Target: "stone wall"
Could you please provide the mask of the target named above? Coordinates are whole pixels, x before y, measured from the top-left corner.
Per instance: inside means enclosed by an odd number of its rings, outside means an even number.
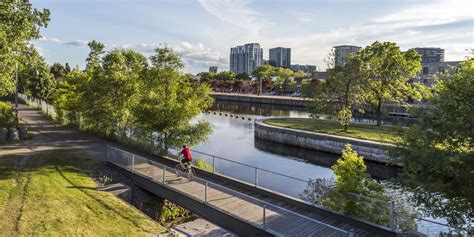
[[[383,163],[388,163],[389,156],[388,155],[388,149],[394,145],[358,139],[313,132],[287,128],[278,127],[266,124],[261,120],[256,120],[254,132],[256,137],[272,141],[301,147],[311,149],[328,152],[330,153],[341,154],[347,143],[351,144],[353,150],[357,151],[358,154],[362,156],[367,160]]]
[[[212,93],[211,95],[214,99],[218,100],[229,101],[242,102],[262,104],[278,105],[285,106],[289,106],[302,108],[306,108],[311,100],[302,98],[291,97],[281,96],[260,96],[248,94],[238,94],[216,93]]]

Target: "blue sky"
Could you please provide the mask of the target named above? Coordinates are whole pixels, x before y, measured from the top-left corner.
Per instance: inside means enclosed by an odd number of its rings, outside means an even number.
[[[445,47],[446,60],[462,60],[467,54],[466,49],[474,48],[474,1],[470,0],[417,1],[401,0],[362,0],[358,1],[340,0],[252,0],[77,0],[30,0],[36,8],[50,8],[52,15],[48,28],[42,30],[42,38],[33,42],[49,63],[60,62],[83,67],[88,51],[87,42],[94,39],[106,44],[108,50],[115,48],[128,48],[140,51],[148,56],[161,43],[166,43],[179,53],[186,65],[185,71],[194,73],[207,70],[209,66],[218,65],[220,70],[228,70],[228,64],[230,47],[257,41],[264,49],[264,58],[268,58],[268,49],[274,47],[292,47],[292,63],[317,65],[319,69],[327,68],[324,60],[332,46],[343,44],[365,46],[377,40],[396,42],[403,50],[414,47]]]

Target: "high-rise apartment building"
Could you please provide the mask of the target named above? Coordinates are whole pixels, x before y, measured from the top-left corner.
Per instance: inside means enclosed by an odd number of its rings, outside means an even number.
[[[440,48],[426,47],[417,47],[419,48],[414,48],[415,51],[422,56],[422,63],[435,63],[444,62],[444,49]]]
[[[270,65],[271,65],[275,67],[282,67],[289,68],[291,65],[291,48],[290,48],[276,47],[278,48],[273,48],[269,50],[269,59]]]
[[[230,71],[236,73],[247,73],[249,76],[255,68],[263,64],[263,50],[258,43],[251,43],[231,48],[230,53]]]
[[[217,73],[218,67],[216,66],[213,66],[209,67],[209,73]]]
[[[335,66],[343,67],[345,64],[347,60],[348,55],[350,54],[354,54],[360,50],[362,48],[361,47],[349,45],[343,45],[339,46],[334,46],[335,52]]]

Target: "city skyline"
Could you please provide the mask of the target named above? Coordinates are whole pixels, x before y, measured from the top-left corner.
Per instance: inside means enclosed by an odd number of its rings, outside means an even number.
[[[68,62],[73,66],[78,65],[82,68],[88,52],[87,42],[94,39],[107,44],[106,51],[115,48],[127,48],[136,50],[149,56],[156,47],[165,42],[181,55],[186,66],[184,71],[194,73],[208,70],[209,66],[218,66],[220,70],[229,70],[229,48],[251,42],[259,42],[263,50],[265,59],[269,59],[268,50],[275,47],[283,47],[292,48],[292,63],[316,65],[320,69],[326,69],[324,59],[333,46],[347,44],[365,46],[377,40],[395,42],[404,50],[417,47],[439,47],[445,49],[445,61],[461,60],[468,54],[465,50],[474,47],[473,17],[471,11],[473,4],[469,1],[403,1],[394,3],[390,2],[367,1],[360,3],[342,2],[330,3],[324,2],[302,1],[291,2],[279,1],[271,5],[269,1],[216,1],[212,0],[190,1],[155,1],[143,0],[131,2],[93,1],[80,1],[54,2],[43,0],[33,0],[33,5],[51,10],[53,20],[47,29],[42,30],[43,39],[33,41],[49,63],[59,62],[63,63]]]

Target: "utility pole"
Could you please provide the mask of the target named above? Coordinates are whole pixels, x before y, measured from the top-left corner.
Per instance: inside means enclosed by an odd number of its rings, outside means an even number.
[[[17,128],[19,125],[19,118],[18,101],[18,62],[16,62],[15,73],[16,88],[15,99],[15,110],[16,126]]]

